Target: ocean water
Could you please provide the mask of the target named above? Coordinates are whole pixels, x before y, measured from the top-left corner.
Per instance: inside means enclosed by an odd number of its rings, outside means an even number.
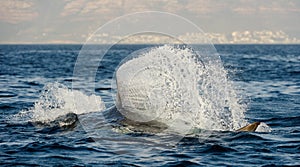
[[[27,166],[32,165],[53,166],[58,165],[75,166],[99,166],[103,165],[124,166],[235,166],[293,166],[300,165],[300,45],[216,45],[222,65],[209,64],[200,60],[190,61],[193,56],[189,51],[175,50],[165,48],[144,56],[151,62],[155,63],[160,60],[160,64],[153,64],[166,70],[164,77],[157,77],[158,73],[154,70],[147,71],[151,66],[136,75],[133,89],[138,88],[145,90],[144,85],[161,89],[151,89],[151,99],[137,111],[168,111],[169,115],[162,115],[163,120],[167,120],[180,111],[190,114],[179,115],[173,125],[177,130],[188,122],[197,127],[178,134],[171,131],[168,122],[150,124],[133,122],[124,119],[121,112],[114,106],[117,94],[115,78],[118,74],[116,70],[128,55],[139,54],[138,50],[150,47],[149,45],[117,45],[110,49],[97,66],[92,82],[87,78],[74,76],[73,71],[82,45],[0,45],[0,166]],[[236,132],[237,127],[256,121],[263,122],[256,132]],[[135,59],[132,66],[126,67],[125,63],[122,70],[131,70],[132,67],[141,68],[146,61],[142,59]],[[150,74],[157,82],[148,81],[139,85],[140,78]],[[133,104],[140,105],[143,98],[143,92],[134,92],[141,95],[137,98],[130,99]],[[131,85],[126,85],[118,91],[132,95]],[[168,58],[169,54],[184,55],[179,60]],[[118,78],[126,78],[126,74],[120,70]],[[154,58],[158,53],[167,59]],[[162,90],[167,93],[163,97],[159,96]],[[88,63],[83,70],[90,71]],[[188,66],[187,71],[182,71],[188,64],[193,66]],[[196,81],[192,82],[196,75]],[[155,83],[167,83],[158,85]]]

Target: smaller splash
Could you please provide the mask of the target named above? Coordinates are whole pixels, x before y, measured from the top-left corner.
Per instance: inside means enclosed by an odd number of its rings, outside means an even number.
[[[271,132],[272,130],[266,123],[262,122],[261,122],[259,126],[257,128],[255,132]]]
[[[39,98],[35,103],[33,108],[25,111],[21,111],[18,115],[19,117],[28,118],[28,121],[33,122],[38,122],[42,124],[47,124],[55,120],[60,117],[61,117],[70,113],[79,114],[83,114],[93,112],[101,111],[105,109],[105,105],[102,101],[100,96],[92,95],[89,96],[79,91],[75,90],[68,89],[65,85],[57,83],[52,83],[45,85]]]

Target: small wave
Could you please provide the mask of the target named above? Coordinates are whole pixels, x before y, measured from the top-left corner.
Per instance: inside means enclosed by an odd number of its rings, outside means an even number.
[[[14,109],[16,108],[8,104],[0,104],[0,109],[3,110]]]
[[[228,152],[226,153],[231,152],[237,152],[237,150],[227,147],[220,145],[217,144],[209,146],[206,150],[202,151],[202,153],[221,153]]]
[[[45,123],[46,122],[40,122],[38,121],[32,122],[32,124],[39,127],[43,127],[42,129],[37,132],[41,133],[55,133],[55,132],[63,130],[63,131],[70,130],[71,130],[76,127],[77,123],[79,122],[78,117],[76,114],[72,113],[68,113],[68,114],[57,117],[54,121],[49,122]]]
[[[163,166],[201,166],[201,164],[194,162],[193,162],[186,160],[178,160],[180,161],[172,162],[168,162],[162,165]]]
[[[18,95],[14,93],[9,91],[0,91],[0,98],[8,98],[17,96]]]
[[[241,132],[232,137],[226,140],[233,141],[240,141],[245,143],[246,142],[255,142],[262,141],[266,141],[269,139],[266,139],[254,133],[245,133]]]

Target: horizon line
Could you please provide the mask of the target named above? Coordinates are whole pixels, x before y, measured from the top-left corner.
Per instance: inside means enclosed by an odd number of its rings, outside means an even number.
[[[0,41],[0,45],[158,45],[167,44],[167,43],[120,43],[116,44],[108,43],[87,43],[89,44],[83,43],[1,43]],[[187,45],[200,45],[204,44],[221,45],[300,45],[300,43],[193,43]],[[170,43],[168,44],[173,44],[175,45],[178,43]]]

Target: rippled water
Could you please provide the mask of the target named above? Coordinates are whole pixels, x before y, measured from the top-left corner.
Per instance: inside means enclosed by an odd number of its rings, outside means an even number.
[[[91,165],[140,166],[211,165],[249,166],[270,165],[300,165],[300,67],[300,45],[220,45],[216,46],[225,68],[229,73],[229,77],[243,99],[242,103],[248,106],[245,115],[248,122],[260,121],[265,123],[273,130],[269,132],[254,132],[214,131],[197,130],[193,135],[188,134],[173,146],[169,144],[170,139],[179,137],[165,134],[155,135],[147,132],[147,125],[135,125],[117,122],[122,118],[113,108],[100,112],[94,112],[95,108],[101,110],[101,102],[94,100],[94,95],[87,95],[82,92],[71,91],[72,81],[80,78],[73,78],[73,70],[81,45],[0,45],[0,122],[0,165]],[[115,68],[121,60],[134,51],[146,47],[142,45],[120,45],[112,48],[106,55],[96,74],[95,97],[104,101],[107,109],[114,105],[111,95],[117,90],[111,88],[111,82]],[[80,103],[82,107],[77,116],[63,117],[59,120],[76,120],[63,125],[48,121],[49,124],[33,122],[32,114],[46,111],[44,107],[54,108],[52,101],[47,100],[57,96],[55,105],[60,104],[64,106],[63,111],[73,110],[72,105],[66,106],[66,99],[71,99],[74,94],[81,99]],[[52,117],[45,113],[33,118],[39,119]],[[86,127],[86,122],[93,125],[93,127]],[[136,127],[142,127],[142,132]]]

